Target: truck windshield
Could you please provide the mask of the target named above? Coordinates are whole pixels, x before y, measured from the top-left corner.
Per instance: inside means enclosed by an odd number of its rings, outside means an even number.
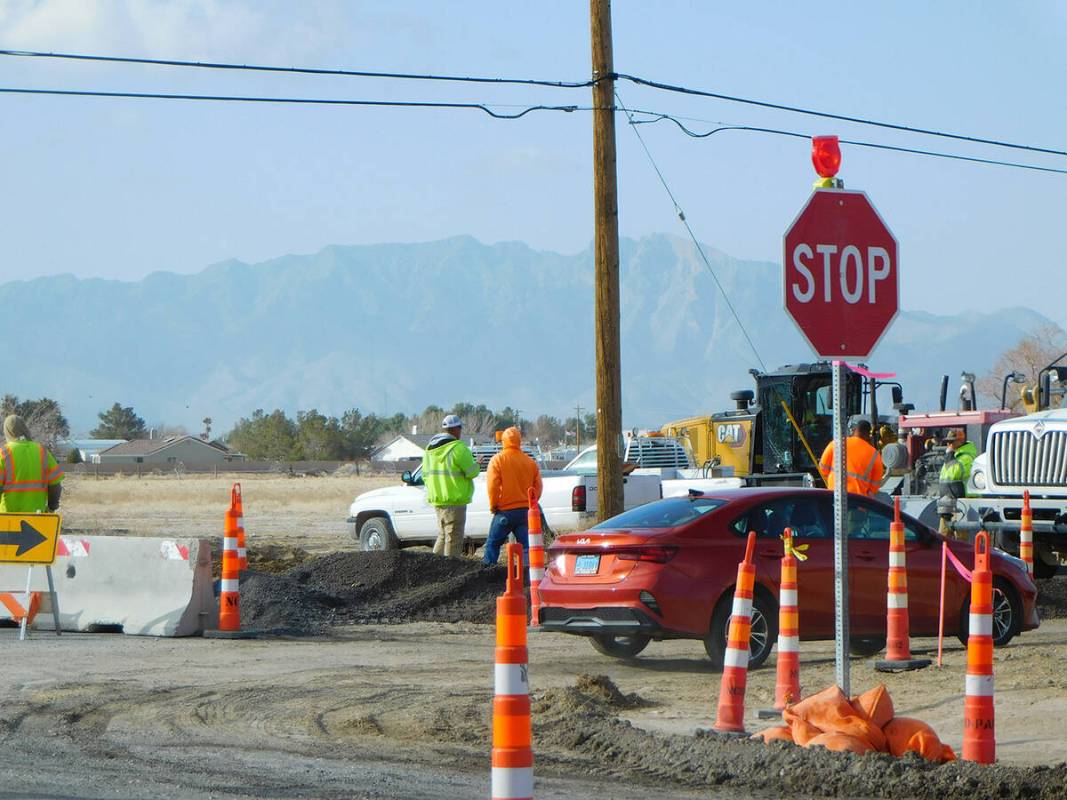
[[[691,498],[687,497],[670,498],[646,504],[624,512],[593,527],[592,530],[603,529],[636,528],[674,528],[692,521],[724,505],[726,500],[700,496]]]

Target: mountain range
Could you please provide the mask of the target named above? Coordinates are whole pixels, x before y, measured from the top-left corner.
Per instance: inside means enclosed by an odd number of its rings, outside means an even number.
[[[578,404],[590,411],[595,394],[592,249],[567,256],[512,242],[489,245],[463,236],[427,243],[328,247],[312,255],[289,255],[256,265],[226,260],[195,274],[154,273],[137,282],[55,276],[0,285],[3,392],[31,398],[46,396],[58,399],[77,433],[93,427],[97,413],[116,401],[132,407],[150,423],[183,424],[195,431],[207,415],[221,432],[256,409],[319,410],[332,415],[356,406],[366,413],[416,413],[432,402],[444,406],[463,401],[565,416]],[[693,244],[665,234],[620,243],[621,329],[624,426],[656,426],[670,419],[727,408],[729,391],[752,386],[747,370],[761,365]],[[1026,308],[1004,308],[948,315],[903,310],[869,360],[873,369],[898,373],[910,402],[927,409],[935,404],[941,375],[988,371],[1000,353],[1048,319]],[[766,367],[812,360],[811,352],[781,308],[781,267],[773,263],[738,260],[706,247],[710,264]]]

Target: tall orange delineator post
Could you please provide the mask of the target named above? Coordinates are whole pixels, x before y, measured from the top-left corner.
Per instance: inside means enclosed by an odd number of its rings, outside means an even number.
[[[1019,551],[1020,558],[1026,565],[1028,573],[1032,579],[1034,572],[1033,549],[1033,520],[1029,490],[1024,490],[1023,505],[1021,512]]]
[[[875,662],[875,669],[884,672],[906,671],[924,668],[931,664],[931,660],[924,658],[912,658],[910,650],[910,633],[906,561],[905,530],[900,515],[900,497],[894,497],[894,520],[890,525],[889,558],[887,602],[887,625],[886,658]]]
[[[505,593],[497,599],[496,637],[491,776],[491,799],[496,800],[530,800],[533,796],[533,760],[528,671],[526,599],[523,590],[522,546],[510,542],[506,549],[507,577]]]
[[[784,554],[780,564],[779,623],[776,683],[774,708],[780,711],[788,704],[797,702],[801,696],[799,677],[799,623],[797,581],[797,569],[798,563],[793,544],[793,534],[789,527],[783,532]]]
[[[242,494],[240,483],[234,483],[231,492],[231,505],[236,509],[237,517],[237,547],[239,563],[239,570],[247,570],[246,541],[244,524]]]
[[[219,617],[219,631],[240,631],[239,570],[237,511],[233,504],[226,513],[221,570]]]
[[[544,575],[545,560],[541,514],[537,496],[532,486],[528,491],[528,538],[529,572],[531,615],[531,626],[539,627],[539,615],[540,607],[539,586]]]
[[[751,617],[755,572],[753,557],[757,534],[753,530],[748,537],[744,559],[739,565],[727,640],[716,720],[712,729],[720,733],[744,733],[744,703],[750,647]]]
[[[994,694],[992,621],[992,575],[989,564],[989,535],[983,531],[977,534],[975,541],[975,564],[972,576],[972,587],[969,617],[965,687],[964,725],[962,759],[983,764],[992,764],[995,760]]]

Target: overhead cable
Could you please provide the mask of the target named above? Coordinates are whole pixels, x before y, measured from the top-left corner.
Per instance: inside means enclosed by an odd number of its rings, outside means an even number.
[[[579,106],[560,106],[534,105],[525,107],[517,113],[511,114],[494,111],[489,105],[480,103],[466,103],[315,98],[183,94],[136,92],[110,92],[104,91],[0,87],[0,93],[34,95],[169,100],[282,104],[389,107],[457,109],[472,109],[479,110],[497,119],[518,119],[534,111],[553,111],[572,112],[579,110]]]
[[[835,113],[814,110],[801,107],[746,98],[664,83],[618,72],[615,77],[640,85],[666,91],[721,100],[788,112],[912,133],[994,146],[1062,156],[1067,156],[1067,151],[1008,142],[980,137],[934,130]]]
[[[706,267],[713,279],[748,344],[762,368],[766,371],[766,366],[729,296],[706,255],[702,246],[697,239],[688,221],[684,212],[647,146],[636,125],[631,125],[634,132],[651,165],[673,205],[676,214],[684,226]],[[617,93],[615,97],[620,109],[633,121],[632,112],[625,107]]]
[[[400,79],[411,80],[516,85],[529,85],[560,88],[587,88],[595,84],[593,80],[574,82],[534,79],[476,76],[465,76],[423,73],[382,72],[376,71],[261,65],[164,59],[18,50],[0,50],[0,56],[6,56],[164,66],[195,68],[217,70],[250,71],[348,77]]]

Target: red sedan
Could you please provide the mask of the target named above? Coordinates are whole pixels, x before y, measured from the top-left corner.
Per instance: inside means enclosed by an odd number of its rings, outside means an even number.
[[[548,551],[546,575],[540,587],[542,629],[586,636],[600,653],[622,658],[634,657],[653,639],[683,638],[703,640],[707,653],[717,668],[722,665],[738,563],[743,557],[747,532],[757,531],[755,595],[753,605],[750,667],[764,662],[776,640],[782,531],[791,528],[798,544],[808,544],[807,559],[797,566],[801,640],[833,639],[835,617],[832,493],[825,490],[794,488],[751,488],[665,499],[629,510],[589,530],[559,535]],[[854,655],[873,655],[885,646],[889,528],[893,510],[873,499],[850,495],[848,515],[849,540],[850,644]],[[909,593],[910,629],[912,636],[937,635],[942,536],[904,514]],[[1000,551],[992,551],[991,565],[994,577],[994,643],[1004,645],[1020,632],[1038,627],[1036,588],[1021,561]],[[949,566],[947,582],[945,631],[965,640],[971,585]],[[966,567],[973,566],[973,544],[951,541],[948,546]]]

